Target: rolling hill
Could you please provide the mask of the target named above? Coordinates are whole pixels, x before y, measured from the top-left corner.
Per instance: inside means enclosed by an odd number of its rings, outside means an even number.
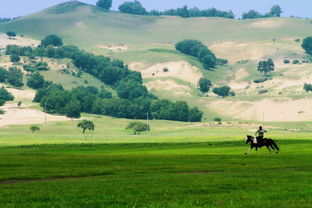
[[[52,33],[61,36],[66,44],[73,44],[89,51],[122,60],[128,64],[131,69],[141,71],[146,85],[153,93],[160,97],[176,100],[186,100],[192,105],[200,107],[205,113],[205,118],[210,119],[219,116],[226,120],[277,121],[309,121],[312,115],[310,105],[312,101],[312,96],[303,91],[303,83],[310,82],[312,75],[312,63],[301,63],[306,57],[300,45],[302,39],[312,34],[312,19],[284,18],[272,18],[241,20],[237,20],[221,18],[185,18],[166,16],[142,16],[113,12],[108,12],[94,6],[74,1],[58,5],[28,16],[9,22],[0,24],[0,32],[11,30],[33,41],[41,39],[45,36]],[[174,43],[187,38],[197,39],[206,44],[218,57],[228,59],[230,65],[219,67],[213,70],[205,70],[195,58],[182,54],[174,49]],[[236,93],[236,97],[224,98],[219,98],[211,93],[204,95],[197,90],[197,80],[203,76],[211,80],[214,86],[229,85]],[[276,67],[268,81],[261,83],[253,83],[255,79],[263,78],[261,74],[256,70],[258,62],[267,58],[273,58]],[[283,59],[293,60],[298,59],[301,64],[284,64]],[[58,80],[58,74],[45,74],[45,76],[55,77],[51,80]],[[164,72],[163,68],[168,68],[168,72]],[[64,83],[69,83],[68,79],[64,79]],[[2,48],[11,42],[6,42]],[[34,44],[30,40],[29,45]]]

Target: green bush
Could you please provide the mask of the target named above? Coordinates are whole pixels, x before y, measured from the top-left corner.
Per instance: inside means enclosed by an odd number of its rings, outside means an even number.
[[[290,60],[286,59],[282,62],[284,62],[284,64],[289,64],[290,62]]]
[[[221,118],[217,117],[212,120],[216,122],[221,122],[223,120]]]
[[[263,94],[268,93],[268,90],[266,89],[262,89],[258,91],[258,94]]]
[[[303,89],[307,92],[312,91],[312,84],[310,84],[304,83],[304,85]]]
[[[292,63],[295,64],[299,64],[301,62],[297,59],[295,59],[295,61],[294,59]]]
[[[254,83],[262,83],[268,80],[268,78],[258,78],[260,79],[256,79],[255,78]]]

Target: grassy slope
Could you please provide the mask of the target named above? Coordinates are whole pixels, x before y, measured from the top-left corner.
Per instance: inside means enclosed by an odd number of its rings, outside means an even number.
[[[230,66],[217,68],[213,71],[203,70],[201,64],[195,59],[174,51],[174,43],[186,38],[193,38],[202,41],[208,45],[216,45],[215,51],[219,57],[237,60],[249,59],[252,54],[248,53],[251,49],[264,55],[275,58],[302,56],[302,50],[299,43],[295,44],[293,40],[297,38],[301,39],[311,34],[312,26],[310,19],[271,18],[263,19],[235,20],[220,18],[185,18],[164,16],[160,17],[139,16],[105,11],[90,5],[80,5],[76,9],[61,13],[57,13],[50,9],[7,23],[0,24],[0,31],[13,30],[28,37],[39,39],[48,34],[55,33],[64,38],[66,44],[74,44],[86,49],[115,58],[121,59],[127,63],[140,62],[147,66],[160,62],[185,60],[198,67],[204,76],[209,78],[215,84],[226,84],[233,79],[235,71],[243,67],[249,74],[243,81],[250,81],[260,76],[255,70],[258,61],[251,61],[244,65],[239,65],[232,61]],[[152,92],[161,97],[173,99],[183,99],[196,106],[200,106],[205,112],[205,116],[210,119],[218,115],[207,108],[207,104],[216,98],[199,98],[197,93],[193,93],[194,83],[191,89],[192,96],[182,96],[170,91],[158,91]],[[122,51],[114,51],[97,47],[104,44],[125,44],[130,46],[130,50]],[[244,92],[238,92],[235,99],[253,101],[258,98],[257,93],[258,89],[254,89],[248,97]],[[229,48],[218,45],[225,42],[247,43],[246,47],[237,47]],[[297,92],[288,89],[282,92],[287,96],[294,96]],[[277,90],[269,94],[261,95],[261,98],[276,96]],[[303,66],[304,71],[311,66]],[[275,44],[271,41],[276,38]],[[73,82],[66,78],[67,82]]]

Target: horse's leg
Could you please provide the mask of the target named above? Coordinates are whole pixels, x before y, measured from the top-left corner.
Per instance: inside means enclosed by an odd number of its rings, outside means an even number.
[[[273,150],[276,154],[276,151],[273,145],[271,143],[270,146]]]
[[[252,145],[245,154],[246,156],[248,154],[253,147]]]
[[[270,154],[271,154],[271,150],[268,145],[266,145],[267,149],[268,149]]]

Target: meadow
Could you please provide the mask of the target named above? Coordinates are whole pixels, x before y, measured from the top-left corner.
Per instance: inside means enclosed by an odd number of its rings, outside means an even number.
[[[1,207],[248,207],[311,207],[312,201],[311,195],[312,167],[310,157],[312,152],[311,123],[302,124],[299,132],[294,132],[295,123],[290,123],[284,127],[277,123],[269,129],[269,136],[276,140],[281,149],[280,154],[270,153],[264,148],[257,152],[253,151],[248,155],[243,155],[248,147],[244,142],[244,135],[253,133],[254,124],[246,123],[219,124],[199,123],[195,124],[167,121],[150,121],[152,131],[136,136],[124,128],[130,120],[124,119],[114,119],[107,117],[92,117],[97,129],[93,132],[88,132],[83,136],[80,129],[76,127],[77,121],[59,122],[51,122],[41,126],[41,132],[31,133],[28,126],[13,126],[2,128],[0,132],[0,201]]]

